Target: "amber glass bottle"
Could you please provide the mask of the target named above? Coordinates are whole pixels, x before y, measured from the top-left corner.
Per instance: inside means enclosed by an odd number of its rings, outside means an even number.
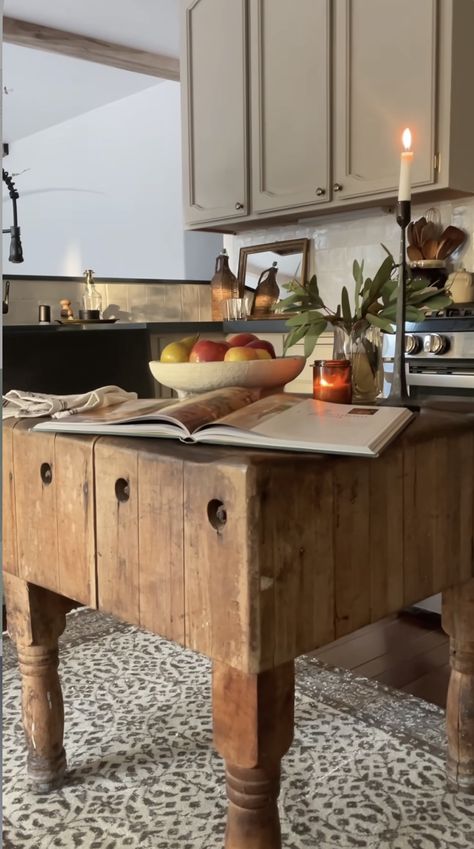
[[[239,287],[237,279],[229,267],[229,258],[225,249],[223,249],[216,259],[215,272],[210,284],[211,288],[211,300],[212,320],[217,321],[222,321],[223,317],[223,303],[227,298],[239,298]]]
[[[259,277],[254,299],[252,314],[257,315],[264,315],[270,313],[274,304],[278,301],[280,294],[279,286],[276,277],[278,269],[277,263],[275,261],[270,268],[264,270]]]

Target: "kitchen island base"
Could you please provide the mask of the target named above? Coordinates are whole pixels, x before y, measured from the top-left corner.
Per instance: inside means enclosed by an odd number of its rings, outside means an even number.
[[[474,549],[473,510],[474,430],[469,415],[422,413],[378,459],[365,459],[179,445],[163,440],[62,436],[32,432],[23,421],[5,425],[4,502],[5,529],[4,560],[8,628],[19,649],[29,777],[41,792],[60,786],[64,776],[63,707],[57,668],[57,639],[64,627],[66,611],[78,600],[203,654],[213,661],[213,721],[215,746],[225,761],[228,802],[226,849],[281,849],[277,800],[281,759],[293,742],[294,659],[436,592],[444,591],[444,626],[452,640],[452,672],[448,704],[448,781],[456,789],[474,792],[474,636]],[[36,545],[48,528],[48,546]],[[220,504],[218,523],[212,507]],[[51,474],[40,474],[46,463]]]

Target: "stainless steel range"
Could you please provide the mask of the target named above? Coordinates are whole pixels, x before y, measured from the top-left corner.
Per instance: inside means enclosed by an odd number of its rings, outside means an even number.
[[[456,304],[418,324],[407,324],[405,339],[407,374],[410,396],[414,398],[423,398],[438,396],[474,397],[474,304]],[[383,351],[385,378],[385,392],[389,390],[395,344],[395,336],[385,335]]]

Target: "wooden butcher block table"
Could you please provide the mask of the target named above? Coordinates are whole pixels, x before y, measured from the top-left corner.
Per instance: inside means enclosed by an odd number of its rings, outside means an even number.
[[[293,742],[294,658],[441,590],[443,594],[443,625],[451,637],[451,672],[447,717],[448,754],[447,777],[452,787],[474,792],[474,534],[473,530],[474,418],[468,416],[423,411],[378,459],[369,459],[180,445],[166,440],[72,436],[32,432],[28,421],[8,422],[4,431],[4,561],[8,627],[17,645],[23,685],[23,717],[28,747],[28,775],[41,791],[61,786],[66,766],[63,738],[63,707],[58,673],[58,637],[65,627],[65,614],[76,601],[112,614],[210,657],[213,662],[213,717],[215,746],[225,760],[228,798],[226,849],[277,849],[281,844],[277,802],[281,759]]]

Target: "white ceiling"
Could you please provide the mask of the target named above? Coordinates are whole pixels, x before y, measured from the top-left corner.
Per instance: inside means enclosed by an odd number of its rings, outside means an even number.
[[[4,0],[4,15],[93,37],[170,56],[179,57],[179,0]]]
[[[3,44],[3,140],[10,143],[91,110],[160,83],[159,79],[81,60],[9,44]]]
[[[93,109],[160,83],[158,79],[60,55],[7,44],[3,44],[3,140],[9,143]],[[179,32],[179,0],[76,0],[4,0],[4,15],[171,56],[178,56]]]

